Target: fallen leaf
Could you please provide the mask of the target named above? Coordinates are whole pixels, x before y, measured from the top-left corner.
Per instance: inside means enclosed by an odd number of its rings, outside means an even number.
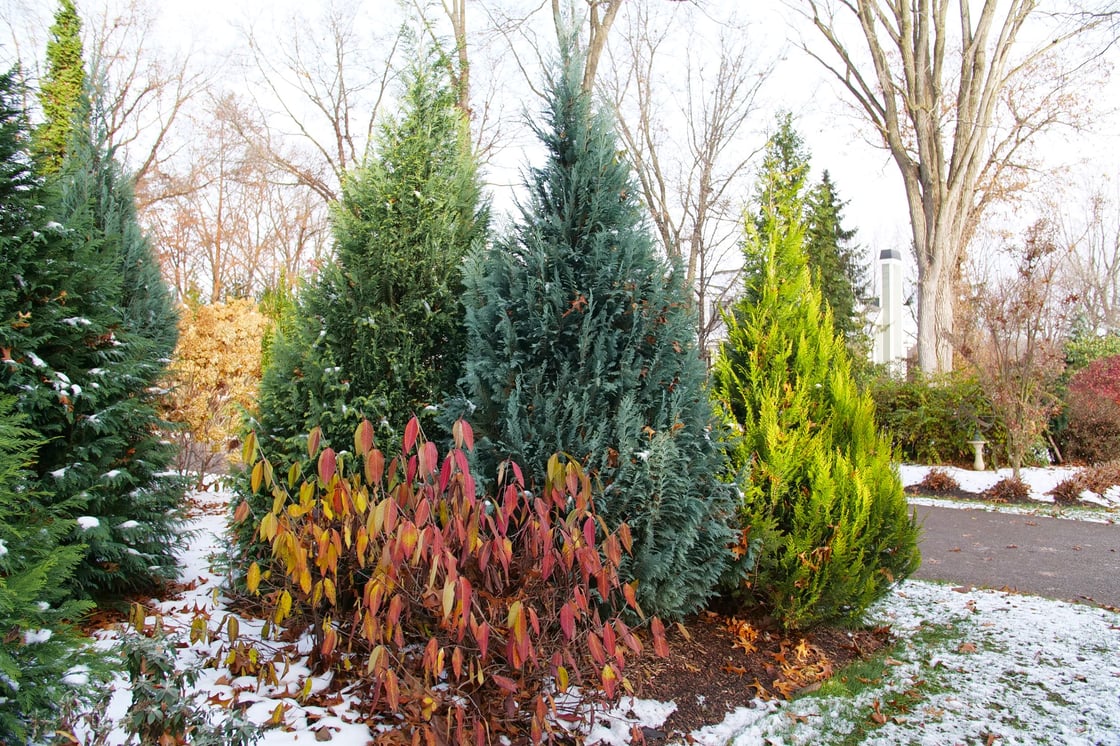
[[[961,644],[958,648],[958,652],[963,653],[974,653],[978,650],[975,644],[969,642],[961,643]]]
[[[333,737],[328,727],[324,726],[315,731],[315,740],[319,742],[331,741]]]
[[[873,712],[870,717],[872,721],[880,725],[887,723],[887,716],[882,713],[880,709],[880,701],[874,700],[872,707]]]

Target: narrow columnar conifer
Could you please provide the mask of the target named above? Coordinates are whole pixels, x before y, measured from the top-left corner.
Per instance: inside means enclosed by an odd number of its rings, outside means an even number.
[[[81,38],[81,20],[72,0],[59,0],[46,49],[47,70],[40,87],[39,98],[45,120],[35,131],[35,145],[45,173],[55,174],[60,170],[72,135],[75,119],[79,112],[86,79]]]
[[[681,269],[657,255],[627,163],[623,161],[610,119],[603,112],[593,113],[591,97],[581,90],[578,67],[569,55],[562,70],[550,81],[545,121],[536,131],[549,156],[542,167],[529,169],[528,200],[512,233],[488,250],[471,256],[466,273],[469,345],[464,386],[468,400],[463,411],[480,435],[481,474],[494,474],[497,462],[512,457],[536,485],[545,482],[548,458],[557,450],[580,462],[596,478],[598,513],[612,529],[625,520],[634,532],[634,554],[622,570],[639,581],[638,596],[645,613],[677,618],[705,604],[728,564],[733,503],[729,486],[717,480],[724,463],[705,386],[705,369],[696,347],[694,311]]]
[[[732,590],[746,602],[760,601],[788,628],[801,628],[830,620],[857,621],[871,602],[918,567],[917,529],[906,504],[888,440],[876,428],[872,399],[856,390],[844,341],[834,332],[830,312],[812,283],[803,248],[803,228],[800,220],[770,219],[761,235],[748,221],[747,250],[762,258],[761,271],[751,277],[744,297],[727,316],[728,333],[713,370],[713,394],[733,424],[732,462],[743,483],[739,520],[759,547],[757,566],[747,582]]]

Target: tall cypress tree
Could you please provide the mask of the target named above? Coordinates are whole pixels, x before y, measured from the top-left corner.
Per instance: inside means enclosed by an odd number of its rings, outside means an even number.
[[[727,317],[728,333],[713,370],[713,394],[737,428],[733,442],[733,464],[743,480],[740,521],[762,545],[755,575],[742,590],[767,605],[786,627],[799,628],[834,619],[853,621],[895,581],[911,573],[918,566],[917,529],[909,513],[899,478],[892,465],[890,441],[876,428],[873,401],[855,387],[846,346],[833,329],[831,314],[811,280],[803,247],[803,227],[799,219],[787,221],[780,215],[796,215],[786,203],[766,218],[767,233],[748,230],[748,250],[763,258],[761,272],[748,279],[748,291]]]
[[[658,258],[627,164],[621,160],[611,121],[601,112],[593,115],[590,97],[581,90],[578,66],[568,57],[561,73],[550,81],[546,122],[536,130],[549,155],[545,165],[529,171],[529,199],[512,234],[469,262],[467,272],[469,349],[464,382],[485,474],[507,456],[520,464],[531,482],[542,483],[551,454],[560,451],[584,464],[600,486],[596,506],[610,528],[627,521],[634,535],[633,559],[623,570],[639,580],[638,595],[644,611],[674,618],[699,608],[709,597],[728,563],[730,487],[717,481],[723,462],[704,385],[705,371],[696,347],[694,314],[681,269]]]
[[[61,169],[47,189],[36,182],[20,199],[32,198],[33,228],[3,243],[3,259],[17,280],[8,292],[0,293],[3,346],[7,364],[0,375],[3,390],[15,396],[29,427],[43,440],[35,467],[35,490],[51,497],[78,526],[69,541],[88,547],[72,583],[81,595],[115,594],[150,586],[175,575],[182,489],[177,481],[164,476],[173,454],[161,439],[153,397],[176,338],[175,315],[151,251],[136,222],[131,187],[95,128],[87,106],[75,120]],[[16,164],[27,156],[13,153]]]
[[[73,0],[59,0],[46,50],[47,72],[41,83],[39,97],[46,121],[36,130],[35,144],[45,172],[54,174],[60,170],[70,140],[75,118],[79,111],[86,80],[81,39],[81,22]]]
[[[37,321],[20,301],[29,293],[41,292],[42,274],[25,271],[34,262],[51,263],[65,234],[52,224],[45,191],[31,166],[29,126],[22,110],[23,93],[15,72],[0,74],[0,264],[6,268],[0,275],[0,473],[0,627],[6,635],[0,649],[0,743],[38,742],[50,733],[60,705],[82,695],[67,682],[80,683],[81,677],[65,678],[78,664],[91,663],[80,649],[78,635],[68,622],[80,617],[86,606],[66,600],[66,584],[83,552],[81,547],[62,545],[74,530],[71,505],[60,504],[52,494],[38,492],[34,461],[43,436],[26,425],[9,393],[13,369],[23,367],[27,358],[16,343]],[[58,278],[66,270],[58,267]]]
[[[443,64],[421,59],[410,71],[399,118],[382,126],[377,143],[377,155],[345,179],[342,199],[332,212],[337,261],[322,270],[316,283],[301,292],[297,307],[283,314],[269,343],[269,362],[263,374],[259,412],[250,423],[267,454],[277,463],[291,463],[307,456],[304,444],[311,428],[321,427],[325,440],[339,451],[349,448],[355,427],[363,418],[382,425],[383,436],[403,427],[413,414],[434,425],[433,412],[454,388],[461,373],[465,334],[462,323],[462,264],[469,247],[484,240],[488,215],[481,203],[476,163],[471,153],[467,128]]]

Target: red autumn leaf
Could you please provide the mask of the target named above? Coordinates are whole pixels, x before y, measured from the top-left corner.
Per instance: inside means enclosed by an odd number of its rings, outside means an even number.
[[[606,660],[606,654],[601,641],[595,632],[589,630],[587,638],[588,649],[592,657],[596,664],[601,666],[605,664]]]
[[[234,523],[241,523],[249,517],[250,511],[247,501],[242,501],[235,510],[234,517]]]
[[[422,477],[427,477],[434,473],[438,465],[438,449],[435,443],[429,441],[422,444],[418,452],[420,473]]]
[[[327,485],[336,473],[336,454],[334,450],[328,447],[320,455],[318,466],[319,476],[322,483]]]
[[[621,523],[618,529],[618,534],[624,548],[628,553],[632,553],[632,544],[633,542],[630,527],[625,523]]]
[[[643,613],[638,603],[636,596],[635,583],[631,582],[622,586],[623,594],[628,605],[641,616]]]
[[[517,693],[518,689],[518,684],[514,680],[507,677],[496,674],[492,674],[491,679],[503,690],[512,694]]]
[[[490,627],[487,622],[483,622],[474,633],[474,635],[479,646],[480,658],[483,662],[487,659],[487,655],[490,632]]]
[[[399,709],[400,701],[400,695],[398,678],[392,669],[386,671],[383,684],[387,700],[391,711],[395,712]]]
[[[456,681],[462,677],[463,659],[462,648],[456,647],[452,653],[451,664],[453,676]]]
[[[457,448],[469,450],[474,450],[474,439],[473,430],[467,421],[460,419],[453,426],[453,437]]]
[[[583,536],[587,546],[591,547],[595,546],[595,521],[590,515],[585,521],[583,527]]]
[[[560,612],[560,623],[562,632],[566,641],[570,641],[574,637],[575,629],[575,614],[570,601],[562,606]]]
[[[419,434],[419,422],[417,417],[413,416],[406,425],[403,440],[403,452],[407,454],[414,448]]]
[[[440,494],[446,491],[452,473],[453,461],[452,454],[448,454],[443,461],[440,472],[438,485]]]
[[[660,657],[665,658],[669,656],[669,650],[666,639],[663,625],[659,618],[653,617],[651,621],[651,630],[655,653]]]
[[[384,474],[384,457],[381,451],[377,449],[373,449],[365,454],[365,474],[368,485],[376,485],[380,484]]]
[[[373,445],[374,437],[374,430],[372,424],[367,420],[363,419],[355,432],[355,447],[357,453],[363,455],[369,452]]]

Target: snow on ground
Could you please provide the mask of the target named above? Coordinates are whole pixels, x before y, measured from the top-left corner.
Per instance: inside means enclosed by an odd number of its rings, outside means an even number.
[[[724,721],[691,734],[695,743],[712,745],[850,743],[875,744],[997,743],[1001,746],[1041,743],[1120,745],[1120,616],[1113,611],[994,591],[959,592],[946,585],[907,580],[871,609],[870,622],[890,625],[902,642],[854,694],[836,689],[830,681],[820,691],[788,703],[757,701],[728,715]],[[265,729],[260,745],[321,743],[316,731],[327,727],[331,743],[359,746],[370,742],[369,728],[354,721],[346,697],[330,708],[303,706],[299,701],[310,672],[296,659],[277,685],[257,691],[255,679],[231,677],[226,669],[205,669],[196,687],[198,697],[226,701],[235,696],[249,705],[245,713],[253,723],[266,724],[280,705],[286,705],[282,727]],[[197,537],[183,556],[182,580],[188,588],[176,599],[154,602],[169,633],[180,640],[179,660],[185,665],[213,657],[227,641],[220,633],[212,643],[189,643],[190,624],[199,614],[207,618],[210,631],[224,630],[232,613],[213,562],[228,544],[223,532],[227,493],[199,493],[204,509],[191,523]],[[675,704],[624,699],[607,717],[600,716],[586,739],[589,744],[627,744],[632,723],[657,728],[673,711]],[[123,717],[130,700],[127,678],[117,678],[108,716],[115,721]],[[261,622],[237,616],[242,638],[259,638]],[[100,632],[98,645],[108,650],[121,634]],[[118,727],[107,743],[124,744],[125,734]],[[328,682],[312,680],[316,692]]]
[[[981,508],[992,511],[1035,514],[1042,512],[1062,518],[1112,523],[1120,519],[1120,486],[1113,487],[1101,495],[1086,491],[1074,510],[1056,504],[1050,490],[1079,470],[1075,467],[1023,467],[1020,476],[1030,489],[1030,499],[1038,504],[982,504],[952,499],[908,496],[910,504],[960,508]],[[1000,480],[1012,476],[1012,469],[978,471],[957,467],[938,467],[955,479],[962,490],[978,495]],[[933,466],[904,464],[899,467],[903,486],[911,486],[920,483]]]

